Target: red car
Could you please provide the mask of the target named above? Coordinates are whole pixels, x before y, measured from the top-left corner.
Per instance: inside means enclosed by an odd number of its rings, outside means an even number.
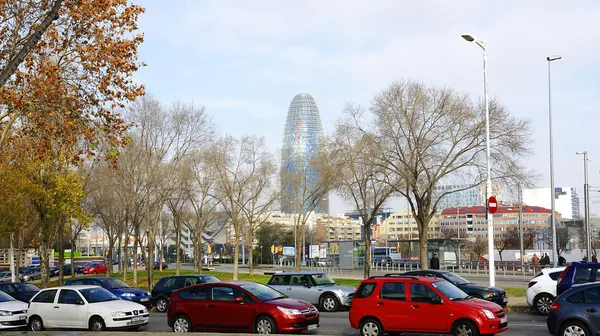
[[[418,276],[411,276],[394,274],[380,277],[373,277],[362,281],[353,298],[349,316],[351,326],[360,330],[361,336],[381,336],[385,333],[407,332],[416,333],[433,333],[459,335],[470,335],[474,336],[500,333],[507,330],[508,326],[506,313],[501,306],[488,301],[471,297],[449,282],[441,278]]]
[[[102,263],[87,263],[83,269],[83,274],[103,274],[107,272],[108,267],[106,264]]]
[[[168,323],[174,332],[208,331],[227,332],[253,332],[261,334],[271,334],[291,332],[296,333],[303,331],[316,329],[319,325],[319,313],[313,305],[307,302],[289,298],[277,291],[264,285],[251,282],[233,281],[201,284],[180,289],[172,292],[168,312]]]

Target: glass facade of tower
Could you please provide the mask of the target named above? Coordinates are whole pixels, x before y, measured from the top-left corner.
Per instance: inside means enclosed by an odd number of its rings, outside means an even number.
[[[302,196],[303,190],[310,190],[319,180],[319,173],[314,161],[318,151],[319,142],[324,136],[319,110],[313,97],[306,93],[302,93],[295,96],[290,105],[287,116],[284,132],[282,151],[281,180],[282,186],[282,201],[281,208],[284,213],[296,213],[299,206],[298,202],[307,200],[306,196]],[[329,203],[328,196],[326,195],[319,200],[313,200],[316,204],[315,213],[329,213]],[[306,211],[310,204],[303,204]]]

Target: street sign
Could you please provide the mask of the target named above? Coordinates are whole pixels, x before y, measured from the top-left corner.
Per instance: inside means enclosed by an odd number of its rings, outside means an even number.
[[[497,212],[498,206],[496,198],[493,196],[491,196],[488,201],[488,208],[490,213],[493,214]]]

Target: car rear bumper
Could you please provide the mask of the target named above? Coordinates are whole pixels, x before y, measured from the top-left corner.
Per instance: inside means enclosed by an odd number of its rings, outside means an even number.
[[[536,293],[531,289],[533,288],[529,288],[526,292],[526,302],[529,306],[533,306],[533,301],[535,297]]]

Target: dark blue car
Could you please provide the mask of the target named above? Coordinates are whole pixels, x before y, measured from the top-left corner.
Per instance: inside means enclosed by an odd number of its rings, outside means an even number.
[[[600,264],[589,262],[574,262],[566,268],[560,276],[557,285],[557,295],[560,295],[569,289],[574,285],[583,284],[599,281],[600,279]]]
[[[551,306],[547,321],[547,327],[550,334],[563,336],[570,335],[586,336],[597,335],[600,333],[600,283],[588,283],[574,286],[555,299]]]
[[[121,299],[135,302],[148,307],[152,304],[150,302],[151,294],[146,290],[132,287],[118,279],[107,277],[101,278],[83,278],[71,280],[67,280],[66,284],[67,286],[74,285],[90,285],[103,287]]]

